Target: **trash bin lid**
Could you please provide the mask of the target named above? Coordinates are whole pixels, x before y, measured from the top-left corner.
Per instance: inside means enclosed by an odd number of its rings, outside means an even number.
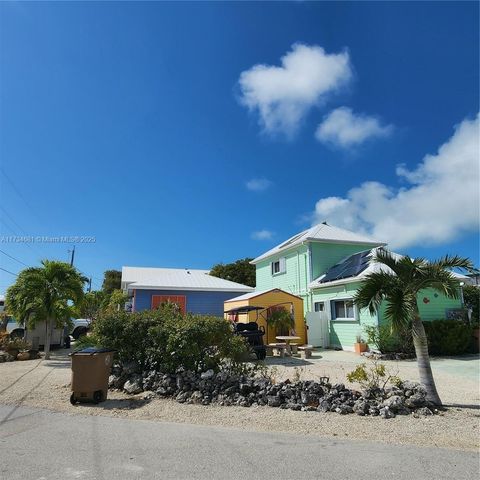
[[[88,347],[81,350],[72,353],[72,355],[79,354],[91,354],[100,353],[115,352],[115,350],[110,348],[100,347]]]

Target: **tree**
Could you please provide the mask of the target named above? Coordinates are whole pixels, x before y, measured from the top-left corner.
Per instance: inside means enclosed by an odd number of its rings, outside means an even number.
[[[79,311],[82,318],[86,318],[94,322],[102,310],[102,306],[104,305],[105,299],[107,297],[103,291],[92,291],[85,294],[80,306],[79,307]]]
[[[267,328],[271,326],[274,330],[276,335],[289,335],[290,330],[294,328],[295,322],[293,314],[286,309],[282,306],[277,306],[273,307],[269,307],[266,320],[267,322]],[[267,333],[267,342],[268,340],[268,331]]]
[[[60,327],[71,318],[75,307],[80,305],[84,295],[83,288],[87,280],[77,269],[64,262],[47,260],[43,260],[40,267],[31,267],[20,272],[15,283],[6,292],[6,305],[9,312],[16,318],[19,323],[32,327],[39,321],[46,321],[46,336],[44,348],[46,360],[50,358],[51,333],[54,326]]]
[[[110,296],[106,297],[103,307],[106,309],[113,310],[113,311],[124,310],[125,303],[130,299],[121,289],[117,289],[112,292]]]
[[[115,270],[108,270],[104,272],[104,279],[102,285],[102,290],[105,294],[110,295],[113,291],[121,288],[121,271]]]
[[[480,323],[480,289],[478,286],[468,285],[464,285],[463,290],[464,300],[466,307],[472,309],[471,319],[471,323],[477,325]]]
[[[246,258],[244,259],[240,259],[232,263],[226,264],[221,263],[213,266],[210,271],[210,275],[238,283],[253,287],[256,285],[255,266],[250,263],[252,259],[250,258]]]
[[[455,268],[470,270],[473,266],[469,259],[453,256],[446,256],[441,259],[430,262],[422,258],[413,259],[408,256],[398,257],[383,249],[378,249],[375,260],[382,265],[382,269],[367,276],[353,299],[359,308],[368,308],[371,314],[377,313],[382,302],[386,301],[385,314],[390,321],[394,330],[400,330],[405,327],[411,330],[418,364],[420,381],[426,387],[428,399],[436,405],[441,405],[441,401],[437,392],[431,368],[428,350],[428,343],[424,327],[419,314],[417,299],[419,292],[427,288],[432,288],[449,298],[458,298],[460,285],[458,281],[449,270]]]

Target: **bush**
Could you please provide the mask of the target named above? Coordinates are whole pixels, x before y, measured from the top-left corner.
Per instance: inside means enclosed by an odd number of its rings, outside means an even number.
[[[364,329],[367,335],[367,343],[371,346],[375,345],[382,353],[398,353],[411,354],[414,352],[413,341],[410,329],[408,328],[403,328],[397,331],[392,331],[390,323],[377,326],[366,325]]]
[[[27,350],[31,348],[31,344],[22,339],[23,338],[13,337],[8,334],[2,332],[0,336],[0,350],[6,350],[4,351],[13,350],[21,350],[19,351]]]
[[[435,355],[459,355],[468,351],[472,341],[472,327],[464,322],[456,320],[436,320],[428,322],[424,322],[424,325],[428,340],[429,353]]]
[[[229,322],[218,317],[187,314],[182,316],[172,305],[165,305],[161,309],[131,313],[109,311],[102,314],[94,324],[91,337],[96,345],[115,349],[121,362],[137,361],[143,369],[155,369],[167,372],[173,372],[180,367],[195,371],[211,368],[216,369],[225,358],[236,361],[242,357],[247,349],[243,338],[233,335]]]
[[[429,353],[435,355],[459,355],[467,352],[471,346],[472,340],[472,327],[464,322],[456,320],[431,320],[433,321],[423,322],[428,340]],[[413,354],[414,350],[413,341],[410,329],[405,328],[399,331],[393,332],[388,324],[377,326],[365,326],[365,331],[368,337],[368,345],[374,345],[383,353],[400,353]]]
[[[480,324],[480,290],[477,286],[469,285],[465,285],[463,288],[464,301],[466,307],[472,309],[471,319],[471,323],[478,328]]]
[[[358,383],[364,389],[373,389],[384,388],[389,383],[396,385],[402,382],[399,378],[387,370],[386,366],[373,360],[368,369],[367,364],[364,363],[357,365],[355,369],[346,375],[348,381],[352,383]]]

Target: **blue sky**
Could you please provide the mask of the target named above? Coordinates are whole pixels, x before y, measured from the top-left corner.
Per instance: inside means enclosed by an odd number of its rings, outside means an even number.
[[[0,4],[1,75],[0,80],[0,231],[2,235],[65,236],[95,236],[96,242],[76,245],[76,264],[99,288],[103,270],[124,265],[207,268],[214,264],[257,255],[318,220],[356,229],[390,241],[397,251],[431,258],[451,252],[472,257],[478,265],[478,124],[479,98],[478,3],[444,2],[412,3],[125,3],[4,3]],[[1,242],[0,267],[16,273],[26,265],[36,265],[41,257],[68,259],[69,244],[30,243]],[[15,278],[0,270],[0,292]]]

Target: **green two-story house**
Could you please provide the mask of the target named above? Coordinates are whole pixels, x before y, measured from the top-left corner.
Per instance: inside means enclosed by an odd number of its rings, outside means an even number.
[[[329,225],[324,222],[294,236],[251,261],[256,267],[256,291],[262,291],[279,288],[303,298],[305,317],[308,330],[308,342],[316,346],[336,347],[348,350],[352,349],[358,335],[365,336],[364,328],[366,324],[378,325],[385,321],[382,310],[375,316],[370,315],[368,311],[358,309],[353,303],[352,299],[364,276],[380,266],[372,261],[376,248],[386,246],[385,242]],[[432,291],[424,291],[419,297],[419,306],[421,315],[424,320],[446,318],[462,307],[462,299],[452,300]]]

